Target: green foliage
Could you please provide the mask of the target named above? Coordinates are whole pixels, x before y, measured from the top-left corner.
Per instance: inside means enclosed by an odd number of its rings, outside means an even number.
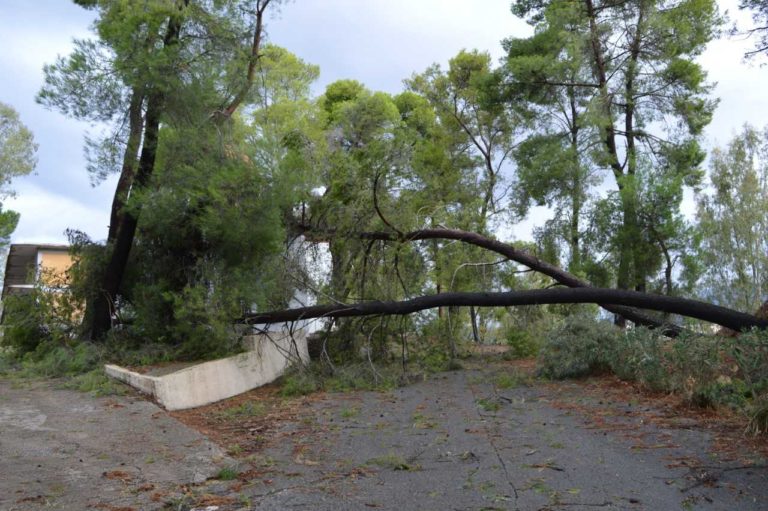
[[[630,381],[637,381],[647,388],[655,391],[666,390],[669,376],[668,369],[664,365],[664,354],[663,350],[666,338],[659,333],[642,327],[637,327],[615,336],[614,344],[606,347],[606,352],[605,356],[609,367],[619,378]]]
[[[511,328],[507,330],[505,340],[510,349],[511,356],[514,358],[526,358],[536,356],[539,352],[540,347],[538,339],[530,331],[521,329]]]
[[[310,394],[317,391],[320,387],[318,383],[316,375],[308,371],[297,371],[283,378],[280,393],[284,397],[295,397]]]
[[[483,410],[483,411],[494,412],[498,411],[501,407],[500,403],[496,400],[489,399],[485,398],[477,399],[477,404],[479,408]]]
[[[233,420],[256,417],[264,415],[266,408],[264,404],[262,403],[251,401],[246,401],[237,406],[225,409],[217,413],[217,415],[224,419]]]
[[[768,331],[754,330],[733,338],[723,338],[711,335],[685,333],[673,339],[668,339],[658,332],[639,327],[624,331],[586,316],[575,316],[567,319],[548,334],[539,359],[539,373],[547,377],[558,378],[578,377],[610,371],[622,379],[635,382],[652,391],[675,392],[686,402],[699,407],[714,407],[723,406],[744,412],[750,420],[750,431],[765,432],[766,408],[765,399],[768,392]]]
[[[12,178],[31,173],[34,169],[37,161],[35,155],[37,148],[32,133],[22,124],[16,111],[7,104],[0,102],[0,196],[5,197],[10,193],[8,186]]]
[[[44,313],[45,315],[44,305],[38,302],[36,293],[9,295],[4,301],[4,321],[2,345],[17,354],[22,355],[33,351],[47,339],[49,332],[45,325]]]
[[[58,344],[49,341],[38,345],[35,350],[24,355],[21,360],[21,375],[31,377],[44,377],[48,378],[77,376],[98,369],[102,363],[104,357],[104,353],[101,348],[90,343],[84,342],[77,343],[72,346]]]
[[[615,344],[618,333],[617,329],[608,323],[596,320],[593,316],[581,314],[569,316],[547,333],[539,355],[539,374],[549,378],[559,379],[573,377],[579,377],[602,373],[608,370],[609,366],[606,354],[609,348]]]
[[[33,288],[24,293],[11,294],[5,297],[4,306],[3,336],[0,340],[0,346],[8,347],[17,358],[21,359],[29,353],[34,353],[40,348],[44,350],[52,346],[71,346],[75,344],[78,333],[82,306],[75,296],[67,290],[65,282],[66,276],[42,271],[36,276],[37,282]]]
[[[234,467],[224,467],[216,474],[215,479],[223,481],[229,481],[234,480],[238,478],[239,474],[238,470]]]
[[[493,379],[493,384],[498,388],[504,390],[530,385],[531,381],[531,377],[522,373],[514,368],[503,372],[499,372]]]
[[[376,457],[369,459],[365,464],[380,466],[378,467],[396,471],[407,471],[420,470],[421,466],[409,464],[405,458],[399,455],[390,452],[389,454]]]
[[[31,173],[35,168],[37,161],[35,155],[37,148],[32,134],[20,120],[16,111],[7,104],[0,102],[0,247],[6,246],[12,233],[18,224],[19,214],[12,211],[3,211],[1,201],[14,193],[8,186],[13,178]]]
[[[749,409],[748,413],[749,419],[749,423],[746,431],[755,435],[763,435],[768,434],[768,394],[765,394],[754,400]]]
[[[64,385],[67,388],[71,388],[81,392],[85,392],[98,397],[101,396],[122,395],[128,393],[128,387],[107,376],[101,366],[88,372],[72,376]]]
[[[746,125],[725,149],[715,149],[712,155],[709,172],[709,187],[697,196],[698,224],[696,228],[700,243],[697,260],[702,273],[698,289],[704,299],[753,314],[768,296],[768,128],[761,131]]]
[[[555,219],[545,227],[549,238],[568,248],[570,270],[594,274],[595,261],[610,261],[616,275],[595,275],[602,280],[613,276],[619,288],[647,288],[650,281],[658,277],[671,295],[670,275],[676,260],[687,257],[687,232],[679,214],[683,186],[697,186],[704,155],[699,143],[703,128],[710,122],[717,102],[710,97],[712,87],[696,58],[723,25],[714,0],[691,0],[674,4],[658,1],[601,2],[585,3],[551,0],[540,2],[514,1],[512,10],[535,26],[534,35],[525,39],[509,38],[503,44],[509,55],[505,64],[510,101],[520,101],[537,119],[536,132],[517,148],[514,155],[519,167],[512,209],[519,215],[525,214],[531,204],[545,204],[556,209]],[[591,190],[609,175],[615,183],[615,195],[596,203]]]
[[[391,365],[374,366],[369,363],[348,363],[336,365],[331,368],[321,362],[313,362],[309,367],[297,369],[290,374],[282,378],[281,395],[285,397],[292,397],[310,394],[317,391],[340,392],[346,392],[358,390],[383,391],[397,387],[402,380],[402,367]]]

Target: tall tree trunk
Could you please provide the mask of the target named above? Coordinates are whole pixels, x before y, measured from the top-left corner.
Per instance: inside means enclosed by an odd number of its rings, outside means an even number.
[[[580,214],[583,196],[583,185],[582,180],[580,158],[578,150],[579,136],[579,117],[575,94],[575,88],[571,85],[567,90],[571,113],[570,126],[570,140],[572,156],[572,163],[571,216],[569,237],[568,241],[570,250],[570,258],[569,269],[571,272],[578,271],[581,267],[580,226]]]
[[[637,158],[636,139],[634,130],[635,118],[635,83],[638,71],[638,61],[640,53],[640,43],[644,27],[645,3],[641,0],[638,4],[638,15],[635,27],[635,32],[630,45],[630,53],[625,74],[625,119],[626,161],[626,174],[632,181],[631,207],[624,211],[625,229],[630,236],[626,239],[627,245],[623,248],[631,254],[632,261],[631,276],[631,284],[637,291],[646,291],[646,265],[642,263],[644,256],[643,252],[652,248],[648,246],[639,246],[641,236],[638,215],[638,200],[636,176],[637,172]]]
[[[134,212],[124,212],[114,235],[114,242],[112,246],[108,245],[107,250],[112,249],[102,278],[100,291],[93,301],[93,314],[86,314],[92,321],[90,336],[92,340],[102,339],[111,327],[116,298],[122,281],[135,235],[139,215],[138,210]],[[160,123],[165,101],[165,94],[158,90],[151,90],[147,98],[147,110],[144,125],[144,134],[138,168],[132,189],[142,189],[147,185],[154,170]],[[181,20],[174,16],[169,19],[163,43],[164,49],[177,44],[181,26]]]
[[[141,139],[144,123],[142,108],[144,100],[144,95],[137,86],[132,89],[128,118],[129,122],[129,133],[123,157],[123,163],[120,176],[117,184],[111,208],[110,223],[107,241],[108,246],[112,245],[116,239],[120,224],[122,220],[123,210],[133,183],[141,144]]]
[[[478,344],[482,343],[479,333],[477,318],[477,312],[474,306],[470,306],[470,314],[472,330],[474,342]]]
[[[135,235],[138,221],[138,211],[132,212],[125,211],[122,217],[104,274],[101,286],[101,291],[95,300],[92,321],[91,340],[100,340],[111,327],[114,304],[124,274]],[[156,91],[149,95],[142,150],[134,185],[134,190],[140,190],[147,185],[154,169],[158,139],[160,118],[163,109],[164,95]]]

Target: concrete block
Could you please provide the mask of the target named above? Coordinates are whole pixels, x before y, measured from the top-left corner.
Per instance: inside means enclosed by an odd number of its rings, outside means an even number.
[[[163,375],[141,374],[116,365],[105,365],[105,373],[153,397],[157,402],[170,411],[198,407],[237,395],[274,381],[295,363],[307,363],[309,359],[306,337],[303,332],[294,333],[293,339],[288,333],[282,331],[265,333],[248,336],[244,341],[248,351],[237,355],[194,365]]]

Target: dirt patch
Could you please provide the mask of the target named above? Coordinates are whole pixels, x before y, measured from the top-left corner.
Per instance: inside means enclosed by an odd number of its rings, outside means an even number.
[[[634,383],[623,381],[614,376],[607,376],[564,382],[555,382],[544,384],[559,398],[552,402],[553,407],[578,413],[589,423],[588,427],[613,431],[624,430],[626,436],[631,435],[631,428],[626,425],[629,419],[633,424],[646,423],[665,430],[682,429],[695,429],[707,432],[712,438],[710,453],[722,460],[749,464],[768,457],[768,444],[765,437],[746,434],[748,421],[745,416],[724,408],[715,409],[698,407],[685,403],[678,394],[651,392]],[[639,441],[638,448],[645,448]]]
[[[316,393],[309,396],[294,398],[285,398],[279,395],[280,385],[271,384],[213,404],[193,409],[173,412],[170,415],[188,426],[198,430],[227,451],[233,457],[247,457],[280,440],[284,436],[280,432],[283,425],[287,423],[300,423],[302,418],[308,414],[311,403],[323,399],[323,393]]]

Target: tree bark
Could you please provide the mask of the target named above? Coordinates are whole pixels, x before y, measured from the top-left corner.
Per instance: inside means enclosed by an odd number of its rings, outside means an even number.
[[[638,307],[681,315],[717,324],[736,331],[741,331],[753,328],[768,329],[768,320],[715,305],[694,300],[663,295],[654,295],[634,291],[598,288],[562,288],[552,289],[487,293],[457,292],[425,296],[403,301],[375,301],[350,304],[333,304],[251,314],[242,318],[242,322],[249,324],[261,324],[287,322],[324,317],[340,318],[379,315],[404,315],[439,307],[471,306],[482,307],[501,307],[531,305],[589,303],[618,305],[628,307]]]
[[[126,212],[122,216],[119,227],[105,271],[102,282],[101,291],[94,301],[92,321],[91,340],[101,339],[112,326],[112,313],[114,309],[114,303],[126,268],[138,221],[138,213]],[[164,98],[163,93],[155,92],[149,96],[146,118],[143,144],[137,173],[135,179],[134,188],[139,189],[144,188],[148,182],[154,168],[159,130],[159,120],[163,108]]]
[[[474,306],[470,306],[470,313],[471,323],[473,335],[473,339],[475,343],[479,344],[482,342],[479,335],[479,331],[477,321],[477,314],[476,310]]]
[[[120,176],[116,188],[111,208],[110,223],[107,241],[108,246],[115,242],[122,218],[122,210],[126,203],[133,183],[141,142],[141,137],[144,125],[142,107],[145,97],[138,87],[133,87],[128,117],[129,123],[129,133],[123,157],[123,163]]]

